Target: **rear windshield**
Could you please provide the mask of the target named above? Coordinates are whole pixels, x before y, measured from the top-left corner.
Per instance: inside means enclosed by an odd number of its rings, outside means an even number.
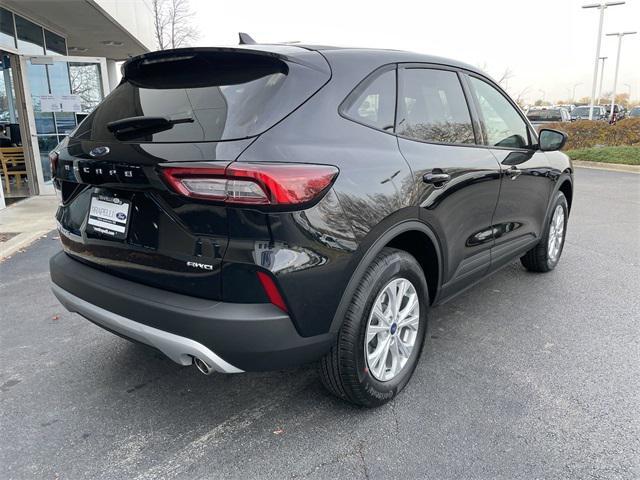
[[[263,132],[290,113],[323,85],[328,80],[323,73],[298,63],[286,62],[275,56],[246,53],[209,51],[170,56],[159,56],[132,62],[125,67],[125,76],[122,82],[82,123],[72,136],[81,139],[110,142],[118,141],[108,127],[108,123],[134,117],[163,117],[173,123],[170,127],[157,132],[142,129],[127,136],[126,140],[136,143],[151,142],[199,142],[229,140],[251,137]]]
[[[562,119],[560,110],[538,110],[534,111],[527,112],[527,116],[530,121],[561,121]]]

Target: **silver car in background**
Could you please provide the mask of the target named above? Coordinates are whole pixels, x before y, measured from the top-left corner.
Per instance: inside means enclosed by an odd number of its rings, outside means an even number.
[[[562,122],[571,122],[571,117],[567,109],[563,107],[545,107],[543,108],[535,108],[528,111],[526,115],[529,120],[534,127],[549,123]]]

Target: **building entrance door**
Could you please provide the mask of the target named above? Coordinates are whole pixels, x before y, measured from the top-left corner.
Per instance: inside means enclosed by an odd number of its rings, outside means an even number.
[[[109,91],[107,77],[106,62],[105,58],[61,56],[19,56],[22,86],[24,93],[24,101],[27,136],[23,141],[29,143],[31,157],[26,161],[31,162],[37,181],[37,194],[54,194],[48,153],[88,115]]]
[[[0,189],[0,209],[14,202],[27,197],[33,193],[31,186],[31,179],[33,172],[27,169],[25,150],[23,143],[23,130],[21,126],[24,122],[24,117],[20,108],[22,98],[18,80],[19,76],[16,66],[18,62],[17,56],[5,51],[0,51],[0,178],[1,182]]]

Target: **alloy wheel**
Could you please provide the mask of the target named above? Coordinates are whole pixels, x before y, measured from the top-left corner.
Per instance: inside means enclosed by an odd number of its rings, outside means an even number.
[[[548,257],[551,262],[556,262],[559,256],[564,235],[565,225],[565,214],[562,205],[557,205],[554,211],[551,222],[548,239]]]
[[[389,282],[380,292],[375,300],[368,319],[365,335],[365,354],[368,370],[375,379],[383,382],[391,380],[397,376],[407,363],[415,346],[420,322],[420,307],[417,292],[414,286],[407,278],[396,278]]]

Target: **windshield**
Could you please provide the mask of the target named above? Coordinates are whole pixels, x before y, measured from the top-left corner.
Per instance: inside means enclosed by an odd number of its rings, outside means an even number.
[[[318,72],[298,64],[289,64],[273,56],[219,52],[207,52],[183,56],[137,61],[125,68],[125,76],[122,82],[73,133],[75,138],[103,141],[163,142],[201,142],[240,139],[257,135],[278,122],[303,102],[325,82],[326,78]],[[132,118],[143,124],[153,121],[165,123],[165,127],[152,129],[133,127],[128,130],[126,136],[116,135],[113,125]]]
[[[527,118],[531,121],[562,121],[561,111],[556,109],[554,110],[537,110],[531,111],[527,113]]]
[[[589,115],[589,111],[590,107],[586,106],[588,107],[578,107],[572,112],[576,115]],[[599,107],[594,107],[593,110],[594,114],[600,113],[599,112]]]

